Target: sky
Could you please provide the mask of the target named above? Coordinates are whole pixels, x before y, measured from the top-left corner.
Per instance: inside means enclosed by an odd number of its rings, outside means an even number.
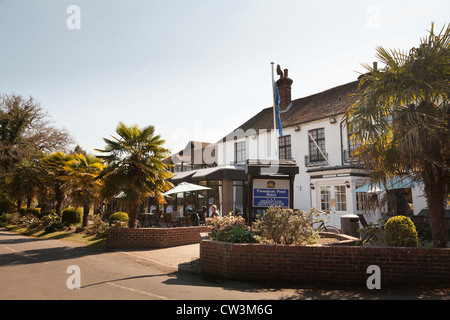
[[[103,139],[113,135],[120,120],[128,125],[155,126],[156,132],[166,141],[165,146],[173,152],[183,149],[189,140],[216,142],[263,109],[272,106],[272,62],[288,70],[292,82],[292,99],[308,96],[355,80],[364,69],[360,64],[376,62],[375,47],[407,50],[419,44],[420,38],[427,35],[433,21],[439,30],[450,21],[450,0],[392,0],[388,1],[344,0],[339,1],[257,0],[0,0],[0,94],[19,94],[25,97],[33,96],[49,114],[54,126],[67,129],[79,146],[91,153],[106,146]]]

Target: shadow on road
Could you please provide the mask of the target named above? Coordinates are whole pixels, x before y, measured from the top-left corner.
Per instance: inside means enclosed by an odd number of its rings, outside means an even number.
[[[13,245],[35,242],[48,242],[54,240],[44,239],[39,239],[31,237],[26,237],[17,234],[4,232],[6,233],[1,233],[0,246],[3,245],[8,250],[12,252],[0,255],[0,266],[11,266],[58,261],[96,255],[104,253],[104,251],[98,250],[91,248],[79,246],[62,246],[58,241],[57,246],[38,248],[20,251],[15,249],[9,248],[8,245]]]
[[[146,275],[134,276],[116,279],[112,280],[108,280],[95,283],[92,283],[87,285],[81,286],[81,289],[92,287],[108,283],[112,283],[124,281],[128,280],[143,279],[158,277],[165,276],[170,276],[173,274],[171,273],[169,274],[152,274]]]
[[[311,283],[275,283],[255,281],[235,280],[219,279],[206,276],[199,273],[186,272],[182,270],[172,274],[173,277],[163,282],[168,285],[201,286],[213,286],[222,288],[223,290],[253,293],[280,293],[277,299],[284,300],[450,300],[450,284],[439,284],[425,285],[420,287],[408,286],[395,286],[383,287],[379,290],[369,290],[366,286]]]

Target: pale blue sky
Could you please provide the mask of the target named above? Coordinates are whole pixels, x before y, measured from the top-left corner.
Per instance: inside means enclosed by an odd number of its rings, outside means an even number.
[[[272,105],[271,76],[271,61],[289,70],[289,75],[293,80],[292,99],[304,97],[354,80],[363,69],[360,64],[375,61],[375,46],[408,49],[418,44],[421,37],[426,36],[432,20],[438,28],[449,22],[450,0],[374,1],[354,0],[332,1],[268,0],[72,0],[0,0],[0,93],[31,95],[48,111],[56,126],[67,128],[77,142],[86,150],[105,147],[102,138],[114,135],[117,122],[122,121],[128,124],[154,125],[172,151],[179,151],[190,139],[215,142],[264,108]],[[81,11],[81,30],[69,30],[66,25],[68,5],[77,4]]]

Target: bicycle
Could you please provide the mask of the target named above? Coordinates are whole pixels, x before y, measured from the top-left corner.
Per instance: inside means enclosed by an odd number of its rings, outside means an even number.
[[[317,228],[314,228],[320,232],[327,232],[331,233],[340,234],[340,230],[333,226],[328,226],[325,224],[325,220],[323,219],[318,218],[318,216],[326,215],[330,214],[327,212],[323,212],[313,208],[311,211],[310,218],[313,224],[314,225],[319,224]]]
[[[320,232],[326,232],[338,234],[342,233],[340,231],[340,230],[333,226],[329,226],[325,225],[325,221],[321,219],[315,222],[320,224],[319,225],[317,229]]]

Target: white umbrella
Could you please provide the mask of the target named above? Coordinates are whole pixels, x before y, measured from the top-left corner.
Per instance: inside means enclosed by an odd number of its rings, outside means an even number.
[[[172,194],[182,193],[187,192],[197,191],[206,190],[211,190],[211,188],[206,187],[198,185],[185,182],[183,182],[178,185],[170,190],[162,194],[165,196]]]

